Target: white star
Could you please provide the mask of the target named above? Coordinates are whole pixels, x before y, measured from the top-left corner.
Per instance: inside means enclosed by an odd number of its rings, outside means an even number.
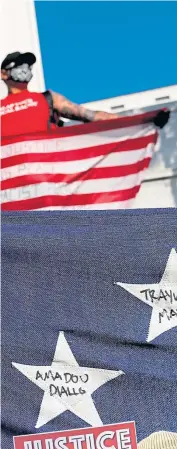
[[[129,284],[117,282],[115,284],[119,285],[139,299],[145,303],[152,307],[152,312],[147,339],[147,343],[151,341],[161,334],[176,326],[177,326],[177,254],[175,250],[176,249],[172,249],[168,259],[166,267],[164,273],[160,282],[153,284]]]
[[[101,426],[102,422],[94,404],[91,394],[101,386],[107,382],[123,374],[123,371],[115,371],[84,367],[80,367],[77,362],[66,340],[63,332],[60,332],[57,343],[54,358],[51,366],[35,366],[11,363],[16,368],[36,385],[44,391],[43,397],[37,422],[35,427],[39,428],[65,411],[69,410],[87,423],[92,426]]]

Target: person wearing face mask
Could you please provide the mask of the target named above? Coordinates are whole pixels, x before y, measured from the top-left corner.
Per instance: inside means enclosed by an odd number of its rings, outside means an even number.
[[[1,102],[0,114],[1,116],[1,132],[2,136],[9,136],[49,131],[49,129],[55,129],[63,124],[61,117],[67,118],[85,123],[99,120],[112,119],[116,118],[117,114],[111,114],[104,112],[92,111],[85,108],[70,101],[62,95],[49,90],[42,93],[29,92],[28,85],[33,76],[32,72],[33,66],[36,61],[36,56],[32,53],[26,53],[14,52],[6,56],[1,65],[1,77],[8,89],[8,95]]]
[[[29,52],[24,53],[14,52],[6,56],[1,65],[1,77],[8,89],[8,95],[1,102],[0,112],[1,120],[1,136],[4,137],[42,132],[46,132],[52,129],[56,129],[63,125],[62,117],[85,123],[103,120],[115,119],[119,115],[100,111],[92,111],[72,102],[62,95],[49,90],[42,93],[30,92],[28,89],[28,85],[33,76],[32,71],[36,58],[34,54]],[[169,111],[162,111],[154,118],[154,124],[161,128],[166,124],[169,118]]]

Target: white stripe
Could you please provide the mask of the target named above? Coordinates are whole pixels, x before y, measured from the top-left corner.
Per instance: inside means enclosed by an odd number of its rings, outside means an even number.
[[[129,200],[116,202],[105,203],[97,204],[99,203],[94,204],[90,204],[82,206],[83,205],[73,206],[59,206],[43,207],[39,209],[33,209],[34,211],[45,210],[43,211],[52,210],[60,210],[58,211],[67,210],[92,210],[102,210],[119,209],[123,209],[132,208],[133,202],[134,204],[135,199],[134,198]]]
[[[101,156],[80,160],[68,162],[64,162],[58,163],[58,173],[63,173],[69,174],[76,173],[88,170],[92,167],[110,167],[134,164],[135,163],[144,159],[148,157],[152,157],[153,150],[155,145],[151,143],[146,146],[148,147],[137,150],[133,150],[125,152],[115,152],[107,155]]]
[[[115,192],[113,191],[128,189],[140,184],[142,179],[143,171],[137,174],[131,175],[124,177],[120,178],[112,178],[95,180],[77,181],[70,184],[60,183],[42,183],[9,189],[5,190],[1,192],[2,204],[10,201],[19,201],[17,200],[36,198],[41,196],[52,195],[60,195],[65,196],[73,194],[101,193],[104,192]]]
[[[144,159],[144,158],[151,157],[154,146],[153,144],[149,144],[145,149],[127,152],[114,153],[107,156],[101,156],[89,159],[79,161],[67,162],[40,162],[20,164],[15,166],[8,167],[1,170],[1,180],[5,180],[13,178],[18,176],[44,174],[65,174],[80,173],[88,170],[92,168],[114,167],[118,167],[124,165],[130,166],[128,165],[135,163]]]
[[[135,163],[144,159],[148,157],[152,157],[152,153],[154,148],[154,144],[148,144],[146,148],[142,148],[141,150],[136,150],[125,152],[113,153],[103,156],[75,161],[67,162],[40,162],[21,164],[14,166],[8,167],[2,170],[2,179],[6,179],[24,174],[28,174],[47,173],[54,173],[69,174],[76,173],[88,170],[92,167],[107,167],[127,165]]]
[[[58,138],[54,139],[46,139],[30,141],[19,142],[3,146],[2,147],[2,158],[8,157],[19,154],[36,153],[45,153],[74,150],[85,148],[90,148],[94,146],[117,142],[126,140],[132,138],[140,137],[149,135],[155,132],[154,126],[150,124],[134,126],[128,128],[124,128],[96,133],[76,136]]]

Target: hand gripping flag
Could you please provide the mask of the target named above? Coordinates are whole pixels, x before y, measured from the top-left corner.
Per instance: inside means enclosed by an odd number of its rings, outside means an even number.
[[[2,193],[2,210],[63,209],[114,209],[131,208],[134,200],[139,190],[144,176],[145,170],[149,165],[158,136],[157,127],[162,128],[168,120],[170,111],[156,111],[136,116],[125,117],[112,120],[67,127],[59,131],[35,135],[25,135],[2,139],[1,185]]]
[[[177,228],[177,209],[162,210],[106,211],[48,212],[2,213],[2,426],[2,449],[13,449],[13,436],[41,433],[135,421],[138,442],[159,430],[175,432],[177,428]]]

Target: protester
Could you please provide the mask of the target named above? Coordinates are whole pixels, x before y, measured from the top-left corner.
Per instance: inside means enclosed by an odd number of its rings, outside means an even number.
[[[177,433],[170,432],[164,431],[159,431],[161,432],[156,432],[152,434],[146,438],[138,444],[138,449],[177,449]]]
[[[8,89],[8,95],[1,101],[2,129],[2,136],[16,135],[29,133],[46,131],[51,128],[55,128],[64,124],[59,117],[62,117],[83,122],[89,122],[108,119],[112,119],[117,117],[117,115],[99,111],[95,112],[87,109],[70,101],[62,95],[49,90],[43,93],[37,93],[28,91],[28,84],[32,78],[32,70],[33,66],[36,61],[36,56],[32,53],[26,53],[14,52],[6,56],[1,65],[1,77]]]

